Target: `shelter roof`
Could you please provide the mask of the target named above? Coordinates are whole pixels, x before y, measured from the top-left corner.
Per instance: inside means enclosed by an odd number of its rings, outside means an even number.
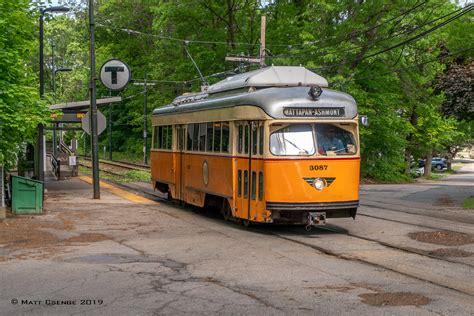
[[[89,108],[90,104],[90,100],[84,100],[86,101],[81,101],[69,102],[51,105],[49,107],[50,110],[86,110]],[[119,102],[123,99],[119,96],[114,96],[116,97],[111,97],[98,99],[97,98],[96,103],[98,106],[112,103],[117,102]]]

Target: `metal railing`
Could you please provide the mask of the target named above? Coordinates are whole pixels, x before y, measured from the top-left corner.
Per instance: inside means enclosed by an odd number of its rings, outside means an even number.
[[[60,151],[64,153],[67,153],[69,155],[74,155],[74,153],[72,151],[67,145],[64,141],[60,141],[59,148]]]
[[[51,155],[51,161],[52,171],[55,176],[56,176],[57,180],[60,180],[61,171],[60,170],[61,165],[61,161],[58,159],[52,154]]]

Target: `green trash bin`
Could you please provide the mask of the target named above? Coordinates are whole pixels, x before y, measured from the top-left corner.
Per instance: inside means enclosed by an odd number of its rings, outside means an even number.
[[[43,209],[44,182],[40,181],[34,180],[27,178],[16,176],[11,176],[12,198],[12,212],[15,214],[38,214],[42,213]]]

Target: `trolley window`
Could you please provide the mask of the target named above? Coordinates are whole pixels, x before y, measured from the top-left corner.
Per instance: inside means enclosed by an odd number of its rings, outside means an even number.
[[[352,155],[357,153],[355,138],[352,133],[346,130],[332,124],[315,124],[315,128],[317,141],[318,154],[328,156],[341,155]]]
[[[257,182],[256,176],[256,172],[252,171],[251,186],[251,198],[252,200],[256,200],[256,187],[257,185],[256,180]]]
[[[221,148],[221,123],[219,122],[215,123],[214,124],[214,143],[213,150],[216,152],[220,152]]]
[[[213,150],[214,131],[213,126],[215,125],[212,123],[207,123],[207,132],[206,151],[208,152],[212,152]]]
[[[246,155],[249,151],[249,126],[247,125],[245,125],[244,130],[244,152]]]
[[[238,153],[242,153],[243,143],[243,125],[239,125],[238,128]]]
[[[222,122],[222,152],[228,153],[229,151],[229,144],[230,134],[229,123],[227,122]]]
[[[263,172],[259,172],[259,176],[258,191],[258,198],[261,202],[263,198],[264,188],[263,186],[264,184]]]
[[[206,147],[207,126],[207,124],[206,123],[202,123],[200,124],[199,125],[199,146],[198,150],[201,151],[205,151]]]
[[[193,148],[194,132],[194,128],[195,124],[188,124],[187,131],[188,131],[187,136],[187,150],[192,150]]]
[[[253,126],[252,129],[252,154],[255,155],[257,154],[258,136],[258,128],[255,126]]]
[[[309,124],[291,124],[293,125],[288,125],[274,132],[270,136],[270,150],[273,155],[281,156],[296,155],[303,155],[307,156],[315,153],[314,139],[312,126]]]
[[[166,126],[155,126],[154,129],[154,138],[153,147],[156,149],[172,149],[172,128],[171,124]]]
[[[248,198],[248,172],[246,169],[244,172],[244,198]]]
[[[263,155],[263,151],[264,145],[263,146],[264,138],[264,131],[263,126],[260,126],[259,129],[259,154],[262,155]]]
[[[240,170],[238,170],[238,196],[241,197],[242,193],[242,171]]]
[[[300,155],[307,156],[314,155],[317,147],[318,154],[326,156],[353,155],[357,153],[357,148],[354,134],[350,131],[355,129],[355,125],[347,123],[348,127],[343,128],[337,124],[321,123],[313,124],[290,124],[276,130],[270,136],[270,150],[273,155],[282,156],[287,156]]]

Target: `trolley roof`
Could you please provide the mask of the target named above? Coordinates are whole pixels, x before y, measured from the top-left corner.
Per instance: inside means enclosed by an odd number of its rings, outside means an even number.
[[[206,92],[187,94],[178,97],[169,105],[155,109],[152,115],[166,115],[247,105],[260,107],[265,113],[274,118],[312,118],[317,117],[335,119],[353,119],[357,114],[357,107],[353,98],[348,94],[324,88],[329,85],[324,78],[302,67],[272,66],[227,78],[209,87]],[[314,85],[323,88],[320,97],[312,98],[308,92]]]
[[[209,87],[207,91],[210,95],[217,92],[226,91],[248,87],[280,87],[303,86],[313,86],[328,87],[328,83],[326,79],[310,71],[303,67],[283,66],[273,66],[229,77]]]

